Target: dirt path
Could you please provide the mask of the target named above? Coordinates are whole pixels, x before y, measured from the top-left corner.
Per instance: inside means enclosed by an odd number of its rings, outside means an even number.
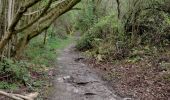
[[[79,61],[81,59],[82,59],[81,55],[76,52],[74,52],[73,47],[74,49],[74,45],[71,45],[65,49],[61,54],[58,59],[58,64],[56,65],[57,69],[57,74],[54,80],[54,83],[53,94],[50,98],[49,100],[123,100],[118,97],[110,90],[108,88],[105,82],[93,71],[84,64]]]

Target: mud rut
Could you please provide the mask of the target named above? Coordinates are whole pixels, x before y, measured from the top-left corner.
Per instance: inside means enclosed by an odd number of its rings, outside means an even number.
[[[57,74],[54,79],[54,86],[52,94],[49,98],[48,100],[125,100],[121,98],[120,98],[113,93],[107,86],[105,82],[93,71],[84,64],[79,61],[80,59],[81,61],[82,57],[79,53],[75,52],[74,51],[74,45],[70,45],[64,50],[58,58],[57,61],[58,62],[56,66],[56,72]]]

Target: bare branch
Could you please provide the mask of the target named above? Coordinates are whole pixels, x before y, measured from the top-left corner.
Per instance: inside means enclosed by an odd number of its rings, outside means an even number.
[[[69,1],[71,0],[66,0],[64,1],[60,3],[59,3],[57,7],[59,8],[57,10],[56,8],[46,16],[39,21],[41,22],[39,22],[41,26],[40,27],[39,29],[38,27],[39,32],[36,31],[38,30],[36,30],[32,32],[28,32],[30,33],[29,38],[29,40],[40,34],[41,34],[41,32],[48,28],[58,17],[62,15],[73,8],[71,7],[75,7],[73,6],[75,5],[82,0],[75,0]],[[47,20],[44,20],[45,19]]]
[[[11,25],[9,25],[8,31],[11,31],[12,32],[15,28],[19,21],[22,17],[23,15],[28,9],[29,8],[41,1],[42,0],[32,0],[32,1],[28,3],[24,6],[20,7],[20,8],[16,15],[13,19]]]
[[[52,2],[52,0],[49,0],[48,4],[47,4],[40,15],[35,19],[27,25],[21,28],[16,30],[16,33],[24,31],[26,29],[38,21],[48,10],[49,9]]]
[[[9,93],[2,91],[0,91],[0,94],[9,98],[16,100],[34,100],[38,95],[38,93],[37,92],[33,93],[31,93],[25,96],[23,95],[17,94]]]

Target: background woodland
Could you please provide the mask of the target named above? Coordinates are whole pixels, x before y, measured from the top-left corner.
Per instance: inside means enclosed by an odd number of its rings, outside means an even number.
[[[107,71],[104,76],[109,81],[116,79],[119,81],[112,83],[114,87],[118,90],[118,94],[123,96],[128,95],[135,98],[153,100],[151,99],[166,100],[170,97],[170,61],[169,57],[170,29],[170,0],[0,0],[0,82],[0,88],[10,90],[12,91],[22,87],[26,88],[26,91],[36,91],[35,87],[41,87],[44,80],[48,80],[47,76],[42,76],[42,73],[49,74],[48,72],[51,70],[50,63],[55,60],[57,54],[56,49],[62,49],[70,43],[75,42],[75,37],[78,38],[76,45],[76,49],[82,52],[91,60],[86,62],[95,66],[104,66],[98,69]],[[146,84],[148,88],[146,90],[145,86]],[[140,94],[142,93],[146,93],[146,95]],[[140,83],[139,80],[143,80]],[[39,81],[39,77],[41,77]]]

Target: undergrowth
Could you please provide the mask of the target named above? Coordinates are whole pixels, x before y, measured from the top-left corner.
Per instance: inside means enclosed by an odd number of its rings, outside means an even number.
[[[21,83],[22,84],[26,85],[28,83],[29,85],[30,74],[28,70],[28,63],[21,61],[14,61],[10,59],[4,59],[0,64],[0,78],[1,82],[0,83],[0,88],[2,89],[6,89],[15,90],[19,88],[20,85],[21,87]]]
[[[3,89],[7,90],[16,91],[22,90],[24,92],[38,91],[41,93],[42,89],[50,87],[49,80],[50,77],[49,72],[54,68],[52,67],[57,56],[61,50],[73,41],[73,39],[72,37],[68,37],[64,39],[58,38],[57,36],[51,37],[52,36],[47,36],[46,44],[43,44],[44,37],[42,36],[44,35],[40,35],[40,36],[34,39],[27,48],[22,56],[23,59],[19,61],[18,61],[11,59],[5,59],[1,62],[0,63],[0,88]]]
[[[80,17],[79,22],[78,20],[77,24],[79,27],[83,34],[82,38],[78,41],[76,46],[78,50],[82,51],[86,51],[86,54],[93,58],[94,58],[100,61],[110,61],[126,59],[126,58],[139,59],[139,56],[143,54],[144,55],[153,55],[161,52],[165,52],[167,48],[169,45],[170,40],[169,35],[169,28],[170,22],[169,24],[170,15],[167,13],[162,11],[158,11],[154,9],[144,10],[140,12],[136,13],[135,20],[133,15],[129,15],[129,17],[127,18],[123,18],[119,20],[116,15],[117,14],[111,13],[109,14],[105,13],[105,15],[101,17],[92,16],[87,15],[91,12],[91,9],[87,9],[85,14],[81,14],[85,17]],[[88,25],[89,20],[91,20],[91,25]],[[88,29],[83,29],[80,27],[86,28]],[[93,14],[96,15],[97,11]],[[86,27],[89,26],[91,27]]]

